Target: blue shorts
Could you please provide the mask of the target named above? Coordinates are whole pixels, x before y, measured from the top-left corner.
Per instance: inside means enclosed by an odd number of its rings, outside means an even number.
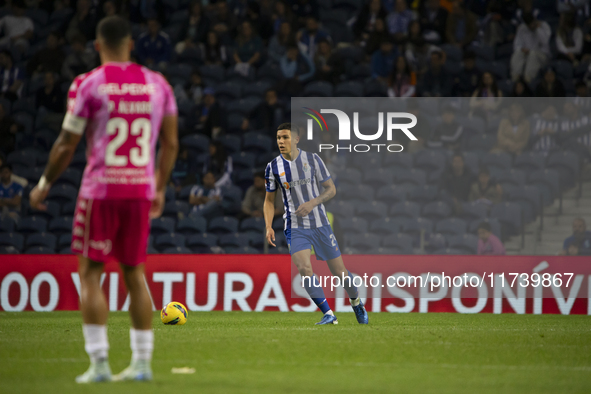
[[[327,261],[339,257],[341,254],[336,238],[334,235],[331,227],[329,225],[313,229],[308,229],[294,228],[284,230],[289,250],[291,255],[302,250],[309,249],[313,246],[318,260]]]

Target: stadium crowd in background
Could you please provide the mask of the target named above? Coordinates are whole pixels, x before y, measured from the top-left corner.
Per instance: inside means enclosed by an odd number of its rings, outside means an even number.
[[[66,93],[74,77],[99,65],[92,43],[98,21],[104,16],[120,14],[132,21],[135,43],[134,60],[164,74],[172,85],[179,104],[181,138],[203,136],[210,149],[199,149],[185,143],[170,184],[178,194],[186,187],[198,186],[182,197],[199,212],[214,205],[219,212],[226,212],[224,188],[237,184],[246,195],[246,205],[232,214],[257,216],[256,180],[252,190],[252,174],[239,180],[234,161],[241,142],[225,137],[257,134],[275,139],[275,126],[290,118],[290,97],[332,92],[352,82],[358,96],[423,97],[472,97],[468,116],[494,124],[495,143],[485,150],[516,155],[529,151],[549,153],[558,148],[569,148],[588,161],[591,138],[583,129],[589,125],[590,98],[591,18],[589,1],[553,0],[430,0],[416,1],[394,0],[268,0],[260,1],[116,0],[11,0],[0,9],[0,154],[6,159],[11,153],[31,148],[46,151],[57,134],[65,106]],[[428,149],[456,151],[442,177],[441,188],[451,195],[455,214],[461,213],[463,203],[478,201],[490,206],[505,200],[504,190],[488,168],[466,167],[462,154],[473,131],[460,121],[457,107],[444,106],[438,127],[417,126],[418,142],[405,146],[412,152]],[[534,118],[526,116],[526,109],[516,103],[507,109],[502,107],[503,97],[566,97],[576,98],[559,109],[549,101]],[[261,162],[237,165],[259,171],[275,150],[260,152]],[[340,159],[328,152],[324,158],[329,167]],[[421,108],[408,109],[417,114]]]

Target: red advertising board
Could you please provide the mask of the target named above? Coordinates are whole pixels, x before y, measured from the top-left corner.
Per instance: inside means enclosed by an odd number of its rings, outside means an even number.
[[[551,256],[399,256],[368,255],[364,256],[343,256],[348,269],[371,283],[361,289],[368,311],[381,312],[528,313],[591,314],[591,265],[588,258]],[[170,301],[182,301],[191,311],[230,310],[255,311],[312,311],[317,310],[301,287],[301,280],[287,255],[150,255],[146,267],[146,277],[155,309]],[[6,255],[0,259],[0,311],[45,311],[78,309],[79,281],[76,256]],[[103,280],[103,287],[112,311],[128,309],[128,301],[121,274],[116,264],[107,264]],[[332,308],[338,312],[351,311],[342,288],[331,289],[331,283],[326,281],[324,289]],[[313,261],[314,270],[321,279],[331,277],[325,263]],[[413,276],[415,281],[424,280],[423,286],[410,286]],[[463,284],[446,285],[463,278]],[[528,282],[519,289],[519,281]],[[407,288],[401,285],[408,279]],[[474,279],[473,286],[466,284]]]

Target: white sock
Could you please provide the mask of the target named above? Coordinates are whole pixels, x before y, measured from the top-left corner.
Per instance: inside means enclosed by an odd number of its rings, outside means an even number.
[[[144,330],[140,330],[132,328],[130,330],[130,341],[132,352],[132,361],[151,361],[152,355],[154,344],[154,335],[152,329]]]
[[[109,346],[108,342],[106,325],[87,324],[83,324],[83,332],[85,340],[85,349],[89,356],[93,364],[108,358],[108,352]]]
[[[330,310],[326,312],[325,315],[329,315],[334,316],[334,314],[332,310]]]
[[[355,299],[350,299],[351,304],[352,306],[356,306],[360,304],[361,301],[359,297]]]

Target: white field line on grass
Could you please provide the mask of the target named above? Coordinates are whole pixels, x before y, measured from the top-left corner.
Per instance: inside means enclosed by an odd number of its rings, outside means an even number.
[[[542,365],[508,365],[470,364],[404,363],[374,362],[307,362],[306,366],[325,367],[354,367],[377,368],[381,367],[416,368],[433,368],[456,369],[479,369],[527,371],[546,370],[550,371],[554,370],[578,372],[591,372],[591,366]],[[3,361],[18,362],[69,363],[81,363],[88,362],[88,358],[30,358],[26,359],[8,358]],[[216,364],[215,360],[209,359],[205,360],[191,359],[159,360],[157,357],[152,363],[157,364],[165,363],[178,365],[182,364],[194,366],[199,365],[209,365]],[[300,364],[293,362],[279,362],[268,360],[258,360],[255,364],[258,366],[264,365],[273,366],[287,365],[296,366]],[[234,360],[233,363],[244,365],[253,365],[252,360]]]

